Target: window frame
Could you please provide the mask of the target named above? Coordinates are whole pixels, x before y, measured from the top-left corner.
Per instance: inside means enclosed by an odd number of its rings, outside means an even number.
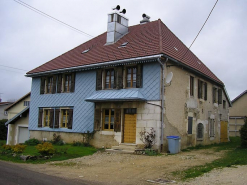
[[[104,74],[105,72],[104,79],[104,89],[114,89],[115,79],[116,81],[115,76],[115,69],[113,68],[108,68],[110,69],[105,69]],[[109,80],[108,85],[109,85],[107,88],[107,77],[108,77],[107,73],[109,70]],[[112,80],[113,78],[113,82]]]
[[[137,88],[137,68],[138,70],[137,66],[129,66],[127,67],[126,68],[126,78],[125,76],[126,82],[126,88],[133,88]],[[130,76],[131,74],[130,79],[131,77],[130,82],[130,86],[128,86],[128,74],[129,76],[128,70],[131,69],[131,71]],[[135,82],[135,86],[136,87],[133,87],[133,83]],[[135,76],[135,81],[134,80],[134,74]],[[135,69],[135,74],[134,71],[134,67]]]
[[[42,121],[43,119],[42,127],[49,127],[50,125],[50,123],[51,119],[50,121],[51,112],[51,108],[44,108],[43,110],[43,114],[42,119],[43,117]],[[46,125],[46,123],[46,110],[48,113],[48,120]]]
[[[59,124],[59,128],[68,128],[69,116],[70,116],[69,113],[69,108],[60,108]],[[63,115],[63,111],[66,111],[66,121],[64,125],[63,127],[63,120],[64,122]]]
[[[202,82],[199,78],[198,81],[198,99],[202,99],[203,97],[203,80]]]
[[[30,106],[30,101],[24,101],[24,106]]]
[[[204,125],[201,123],[200,122],[197,126],[197,140],[203,140],[204,132]],[[201,130],[201,134],[198,133],[200,133],[199,130],[199,126],[202,126]],[[198,136],[202,135],[201,136],[201,137]]]
[[[107,131],[114,131],[114,127],[115,115],[115,109],[108,108],[110,109],[103,109],[103,113],[102,118],[103,116],[102,123],[102,130]],[[105,128],[105,126],[106,120],[105,122],[106,114],[105,116],[106,110],[110,111],[109,112],[108,124],[108,128]],[[112,109],[114,113],[112,116],[112,111]],[[113,128],[111,128],[111,123],[113,126]],[[113,116],[113,121],[112,123],[112,118]]]

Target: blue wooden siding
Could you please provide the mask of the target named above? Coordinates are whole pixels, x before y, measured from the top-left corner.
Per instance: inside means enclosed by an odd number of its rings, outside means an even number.
[[[29,130],[59,131],[64,132],[72,132],[83,133],[88,131],[93,132],[94,114],[94,103],[83,101],[88,97],[96,93],[96,71],[92,70],[93,71],[85,71],[76,73],[75,82],[75,93],[64,93],[48,94],[44,94],[40,95],[40,78],[32,78],[31,99],[30,111],[29,124]],[[40,107],[65,107],[69,106],[74,108],[73,113],[73,124],[72,129],[61,128],[55,129],[50,128],[46,127],[42,128],[38,128],[38,111]],[[144,95],[147,100],[160,100],[160,68],[159,63],[155,62],[153,63],[147,63],[143,65],[143,87],[138,90]]]

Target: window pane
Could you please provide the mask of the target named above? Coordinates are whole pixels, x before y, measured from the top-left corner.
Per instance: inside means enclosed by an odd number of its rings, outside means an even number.
[[[137,67],[133,68],[133,74],[136,74],[136,68]]]
[[[110,125],[110,129],[114,129],[113,128],[114,123],[111,123]]]
[[[109,109],[105,109],[105,115],[109,115]]]

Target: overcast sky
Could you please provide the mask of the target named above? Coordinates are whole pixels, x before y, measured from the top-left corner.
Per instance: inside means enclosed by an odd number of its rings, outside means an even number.
[[[2,100],[6,101],[20,98],[31,90],[31,78],[25,77],[25,73],[60,55],[69,50],[85,42],[92,38],[72,30],[25,7],[17,3],[13,0],[0,0],[0,77],[1,81],[0,90]],[[149,1],[145,0],[118,1],[114,0],[22,0],[22,1],[82,31],[94,36],[100,35],[107,30],[107,14],[111,12],[111,8],[118,4],[127,10],[126,17],[129,18],[129,26],[138,24],[142,18],[142,14],[145,13],[151,17],[151,22],[160,18],[168,27],[183,43],[189,47],[205,21],[216,1],[217,0],[158,0]],[[244,56],[247,52],[246,42],[247,40],[247,0],[219,0],[207,23],[194,44],[191,49],[209,68],[215,75],[223,81],[231,100],[247,89],[246,85],[247,77],[247,63]],[[12,69],[17,68],[22,70]]]

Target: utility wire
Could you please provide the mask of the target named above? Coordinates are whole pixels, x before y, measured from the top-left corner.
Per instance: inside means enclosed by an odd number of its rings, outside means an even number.
[[[54,21],[58,22],[63,25],[70,28],[71,29],[86,36],[91,38],[95,36],[93,36],[76,28],[68,24],[53,17],[35,8],[20,0],[13,0],[17,3],[18,3],[23,6],[41,15],[51,19]]]
[[[205,25],[209,18],[215,7],[218,2],[218,0],[216,0],[216,2],[213,7],[206,20],[200,30],[195,38],[188,49],[187,49],[186,53],[182,56],[181,60],[182,60],[190,49],[193,44],[199,35]]]
[[[17,68],[3,65],[0,64],[0,66],[1,66],[14,69],[25,71],[29,71],[28,70]]]
[[[6,69],[0,69],[0,70],[5,71],[13,72],[16,73],[24,75],[23,73],[16,71],[14,71]]]

